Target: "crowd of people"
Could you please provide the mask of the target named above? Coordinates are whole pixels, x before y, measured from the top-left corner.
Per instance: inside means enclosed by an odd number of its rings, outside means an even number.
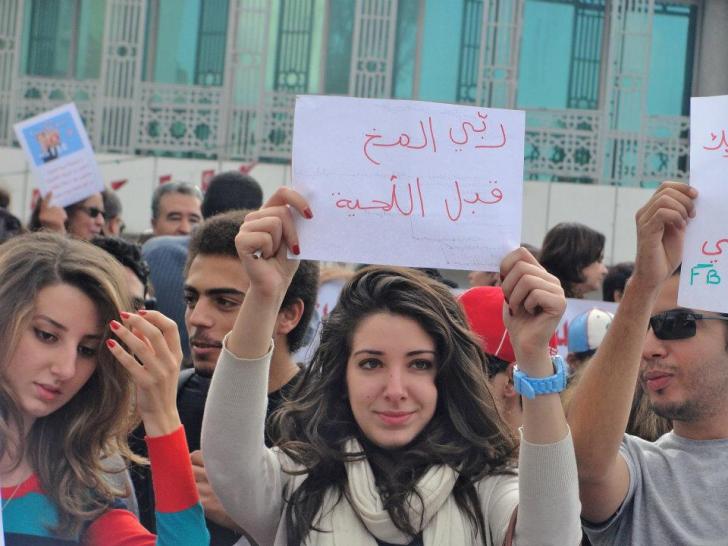
[[[5,543],[9,545],[366,545],[527,545],[725,544],[722,451],[728,443],[728,315],[683,308],[676,303],[684,233],[698,192],[684,183],[664,182],[636,215],[637,249],[634,262],[604,266],[605,235],[581,224],[561,223],[549,230],[539,249],[525,245],[504,256],[498,272],[471,272],[469,290],[457,290],[436,270],[364,265],[334,273],[343,284],[336,306],[323,318],[316,316],[317,293],[333,273],[323,264],[294,258],[302,251],[294,220],[312,221],[316,213],[302,195],[284,186],[266,200],[256,180],[239,173],[220,173],[204,192],[182,181],[160,185],[151,199],[150,235],[139,240],[125,233],[120,199],[109,189],[66,207],[54,206],[51,194],[39,198],[27,227],[8,213],[0,219],[0,492]],[[567,359],[556,355],[556,330],[570,298],[601,297],[619,304],[615,314],[592,308],[570,321]],[[314,347],[302,360],[300,347]]]

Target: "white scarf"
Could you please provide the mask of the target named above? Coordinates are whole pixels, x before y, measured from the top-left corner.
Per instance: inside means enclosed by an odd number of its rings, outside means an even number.
[[[326,494],[317,527],[325,532],[312,531],[305,542],[309,545],[324,546],[376,546],[375,537],[382,541],[394,544],[407,544],[412,540],[394,525],[383,505],[370,464],[365,458],[346,465],[351,500],[357,511],[344,499],[334,506],[336,494],[330,492]],[[439,465],[429,469],[416,485],[417,489],[422,498],[422,502],[412,493],[409,499],[409,521],[416,526],[420,521],[421,514],[423,541],[425,546],[453,544],[464,545],[472,541],[472,527],[469,521],[459,509],[452,494],[452,490],[459,474],[449,466]],[[362,448],[356,439],[347,441],[346,451],[350,453],[362,452]],[[360,527],[366,526],[366,531]]]

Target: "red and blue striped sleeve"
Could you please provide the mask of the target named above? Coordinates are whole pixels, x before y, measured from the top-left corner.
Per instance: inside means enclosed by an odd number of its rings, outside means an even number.
[[[85,546],[202,546],[209,545],[209,534],[206,527],[204,516],[193,474],[185,436],[184,429],[181,427],[172,433],[164,436],[146,438],[151,466],[156,508],[157,537],[149,533],[131,513],[125,510],[111,510],[96,520],[87,530],[84,542]]]

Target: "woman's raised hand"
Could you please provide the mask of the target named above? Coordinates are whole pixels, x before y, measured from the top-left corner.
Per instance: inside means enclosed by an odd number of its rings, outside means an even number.
[[[64,208],[57,206],[51,204],[53,194],[50,192],[44,196],[40,197],[40,206],[38,218],[39,222],[45,228],[60,233],[66,233],[65,224],[68,218]]]
[[[528,373],[529,363],[541,361],[548,351],[548,344],[556,329],[566,306],[566,301],[563,290],[558,279],[546,271],[526,249],[521,247],[508,254],[502,261],[500,270],[503,290],[506,302],[503,315],[505,324],[509,332],[519,367]]]
[[[136,385],[137,391],[136,405],[144,423],[146,434],[150,436],[161,436],[174,432],[181,424],[176,405],[177,383],[183,354],[176,323],[159,312],[143,310],[137,314],[121,313],[123,324],[116,321],[110,323],[111,330],[123,343],[125,347],[110,338],[106,343],[113,356],[127,369]]]
[[[251,288],[267,295],[280,294],[285,292],[298,266],[298,260],[288,260],[287,253],[289,249],[295,255],[300,253],[298,237],[294,226],[293,213],[310,219],[312,215],[307,201],[293,189],[281,186],[259,210],[248,214],[235,239],[236,248],[251,281]]]

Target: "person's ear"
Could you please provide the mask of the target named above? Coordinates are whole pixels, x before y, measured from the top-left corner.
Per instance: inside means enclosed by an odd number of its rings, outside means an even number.
[[[291,332],[299,323],[304,311],[304,303],[299,297],[291,303],[280,309],[276,324],[275,335],[282,335],[284,336]]]
[[[520,395],[516,391],[514,385],[513,375],[515,363],[511,363],[508,367],[506,371],[507,377],[507,381],[504,385],[503,394],[505,398],[512,398]]]

